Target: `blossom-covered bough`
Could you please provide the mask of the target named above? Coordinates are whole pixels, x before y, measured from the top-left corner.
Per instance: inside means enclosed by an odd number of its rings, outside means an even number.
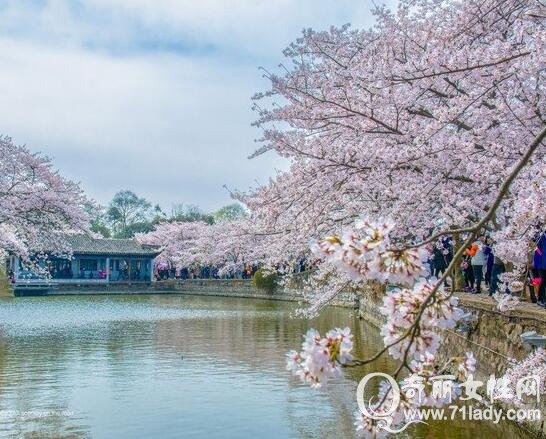
[[[83,208],[86,200],[79,186],[61,176],[52,166],[50,159],[39,154],[31,153],[26,147],[15,145],[9,137],[0,137],[0,260],[3,260],[8,253],[18,255],[24,263],[32,264],[31,258],[34,252],[43,249],[64,253],[68,249],[60,232],[88,231],[88,219]]]
[[[246,194],[236,194],[252,211],[257,232],[270,234],[271,263],[305,254],[309,239],[335,234],[363,214],[371,218],[393,218],[397,224],[395,238],[428,236],[439,229],[465,229],[484,215],[495,198],[501,184],[544,123],[544,5],[534,0],[472,1],[401,1],[396,14],[381,8],[376,11],[378,24],[371,30],[353,30],[347,27],[323,32],[308,30],[284,51],[288,61],[282,74],[264,73],[271,81],[271,90],[255,95],[255,107],[259,115],[256,125],[263,129],[262,147],[256,154],[271,150],[293,161],[289,171],[281,173],[267,185]],[[507,260],[522,263],[526,258],[525,239],[533,234],[532,225],[545,219],[542,194],[545,190],[544,151],[538,151],[511,187],[508,201],[496,210],[492,235],[498,241],[497,252]]]
[[[545,195],[546,191],[544,139],[546,135],[545,67],[546,51],[546,5],[536,0],[436,1],[402,0],[394,14],[383,8],[376,9],[377,24],[373,29],[360,31],[344,27],[322,32],[308,30],[284,52],[292,65],[284,65],[281,75],[264,71],[271,82],[271,90],[255,95],[256,125],[263,129],[262,147],[255,154],[272,150],[292,160],[290,171],[280,174],[267,185],[247,194],[235,194],[251,209],[255,230],[269,235],[269,264],[281,264],[302,257],[311,239],[313,255],[320,263],[304,290],[310,305],[307,312],[313,314],[349,285],[377,281],[397,287],[384,298],[384,348],[368,359],[344,361],[325,348],[325,340],[316,335],[311,344],[307,335],[301,352],[289,354],[288,367],[305,382],[315,386],[328,381],[328,371],[335,377],[341,365],[368,364],[388,352],[401,362],[394,375],[398,380],[404,371],[411,376],[440,368],[436,356],[444,328],[453,328],[462,315],[455,297],[457,278],[451,291],[444,290],[445,280],[456,273],[465,249],[486,229],[495,241],[495,254],[515,267],[510,277],[518,278],[526,265],[530,239],[546,222]],[[454,258],[439,279],[427,278],[425,247],[448,234],[455,240]],[[383,433],[369,416],[359,413],[357,428],[373,435]],[[374,404],[374,411],[387,410],[389,396],[388,385]],[[456,369],[473,373],[474,357],[469,353],[467,359],[458,359]],[[514,299],[498,295],[500,311],[515,307]],[[390,423],[400,422],[399,416],[391,416]]]
[[[292,351],[287,354],[287,369],[313,387],[319,387],[330,379],[341,376],[341,366],[369,364],[388,351],[393,358],[400,360],[400,365],[393,375],[396,380],[404,368],[411,374],[401,382],[402,389],[416,379],[421,385],[441,374],[447,365],[439,371],[435,358],[440,346],[441,330],[454,327],[463,315],[453,289],[448,293],[444,291],[444,282],[467,247],[473,242],[477,235],[490,221],[514,180],[546,137],[546,126],[534,140],[502,185],[496,198],[485,216],[472,226],[457,230],[456,233],[468,233],[467,237],[440,279],[425,280],[427,253],[420,251],[426,243],[436,240],[443,235],[452,234],[453,230],[442,231],[425,241],[403,247],[390,248],[389,232],[395,227],[391,221],[381,221],[375,224],[368,219],[357,219],[354,229],[346,230],[342,237],[330,236],[313,244],[312,248],[316,256],[346,271],[352,279],[360,281],[378,280],[393,285],[403,285],[386,296],[381,311],[387,320],[381,330],[385,347],[369,359],[353,361],[350,329],[330,331],[324,339],[313,329],[307,333],[300,353]],[[387,412],[392,405],[394,390],[388,382],[383,382],[377,399],[369,404],[368,410],[381,420],[358,411],[355,424],[359,432],[376,437],[381,437],[394,425],[404,423],[404,409],[426,406],[440,407],[451,402],[460,389],[455,382],[452,387],[453,395],[439,398],[433,395],[410,399],[405,394],[393,413]],[[546,373],[546,358],[542,349],[507,370],[506,377],[513,382],[532,371],[541,379],[540,393],[545,391]],[[451,358],[448,363],[457,362],[459,375],[450,377],[461,382],[474,372],[476,362],[472,353],[467,353],[466,358]],[[504,305],[507,299],[501,298],[499,303]],[[410,290],[402,286],[414,284]]]

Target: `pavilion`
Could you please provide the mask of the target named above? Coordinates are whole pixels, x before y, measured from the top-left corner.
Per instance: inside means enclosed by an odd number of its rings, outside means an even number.
[[[97,238],[84,234],[67,234],[63,238],[69,248],[67,255],[56,256],[52,253],[37,265],[49,272],[49,276],[42,274],[37,274],[23,265],[19,257],[13,255],[8,258],[8,268],[12,273],[14,286],[33,284],[46,281],[58,284],[80,284],[130,282],[152,282],[154,278],[154,259],[160,252],[157,246],[141,244],[133,239],[115,239]]]

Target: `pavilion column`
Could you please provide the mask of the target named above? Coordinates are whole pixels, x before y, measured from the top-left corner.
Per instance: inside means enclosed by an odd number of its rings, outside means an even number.
[[[149,262],[150,264],[150,282],[153,282],[154,280],[154,258],[151,258]]]
[[[13,258],[13,263],[12,268],[15,281],[19,280],[18,279],[19,269],[19,257],[15,256]]]
[[[106,282],[109,283],[110,279],[110,259],[108,256],[106,259]]]

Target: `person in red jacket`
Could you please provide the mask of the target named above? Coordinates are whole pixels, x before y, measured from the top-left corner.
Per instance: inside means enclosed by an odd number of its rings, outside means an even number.
[[[484,272],[483,268],[486,262],[484,252],[483,252],[485,241],[485,236],[482,235],[474,242],[470,248],[464,252],[471,258],[471,264],[475,282],[473,286],[474,288],[474,293],[478,294],[481,293],[481,285],[483,278]]]

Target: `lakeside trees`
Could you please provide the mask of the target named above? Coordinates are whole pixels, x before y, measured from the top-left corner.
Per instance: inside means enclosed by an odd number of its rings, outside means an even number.
[[[464,228],[486,213],[503,181],[545,122],[543,5],[535,1],[444,1],[440,2],[402,1],[394,14],[383,8],[376,9],[377,26],[369,30],[354,30],[348,27],[320,32],[308,30],[284,51],[288,60],[280,74],[265,72],[272,89],[255,95],[255,108],[259,115],[255,125],[263,129],[262,146],[255,155],[271,150],[292,159],[292,169],[278,175],[270,184],[240,197],[251,209],[262,230],[269,230],[286,243],[297,241],[303,251],[309,238],[325,236],[350,224],[360,215],[391,217],[397,222],[396,236],[420,238],[442,228]],[[529,237],[531,224],[544,221],[545,209],[534,209],[524,218],[518,215],[521,204],[531,196],[530,190],[544,193],[544,151],[539,149],[512,187],[509,196],[488,226],[496,231],[504,228],[518,216],[517,228]]]
[[[179,222],[186,224],[210,225],[216,222],[219,233],[224,233],[219,224],[244,218],[246,214],[245,209],[238,203],[229,204],[212,213],[206,213],[197,206],[191,205],[175,205],[172,216],[166,215],[158,205],[153,206],[149,201],[128,190],[123,190],[115,194],[110,204],[105,207],[86,197],[79,185],[63,177],[54,168],[49,158],[37,153],[32,153],[27,147],[17,145],[6,135],[0,138],[0,258],[4,258],[8,253],[14,253],[30,264],[30,254],[42,248],[62,253],[68,250],[60,232],[91,232],[107,237],[128,238],[140,233],[150,232],[161,223]]]
[[[203,221],[185,222],[176,221],[157,224],[153,232],[137,234],[136,239],[142,243],[162,246],[162,253],[157,257],[158,262],[174,267],[183,268],[205,266],[218,268],[221,274],[241,270],[245,264],[256,264],[264,259],[264,255],[260,252],[259,239],[247,230],[243,220],[233,221],[225,221],[209,224]]]
[[[29,257],[29,249],[46,247],[60,251],[66,249],[62,240],[54,231],[84,231],[88,228],[87,216],[84,211],[85,198],[78,184],[72,182],[62,177],[53,167],[50,159],[39,154],[30,152],[29,148],[17,145],[8,137],[0,137],[0,258],[5,257],[8,252],[16,254],[25,260]]]
[[[371,30],[353,30],[348,26],[321,32],[308,30],[284,52],[288,60],[279,73],[264,72],[272,88],[255,96],[256,126],[263,130],[262,145],[255,156],[271,150],[291,160],[291,168],[250,193],[234,193],[251,211],[248,219],[241,208],[227,207],[208,215],[195,206],[177,207],[170,218],[146,200],[127,190],[116,194],[108,209],[90,208],[94,212],[93,230],[118,237],[136,236],[143,242],[163,245],[164,259],[179,266],[214,265],[229,270],[247,263],[259,263],[278,268],[312,257],[321,262],[306,286],[307,314],[315,314],[344,288],[376,280],[399,287],[385,298],[383,310],[387,322],[383,329],[385,348],[359,364],[370,363],[387,352],[401,361],[396,377],[403,371],[428,380],[437,368],[435,355],[441,342],[441,328],[453,328],[462,315],[452,292],[444,291],[443,283],[448,273],[456,270],[461,251],[485,228],[496,241],[497,255],[515,264],[515,276],[525,266],[530,238],[546,225],[545,95],[546,7],[537,0],[453,0],[447,1],[403,0],[394,14],[383,8],[376,9],[377,25]],[[0,163],[0,248],[24,255],[35,241],[53,238],[52,230],[85,229],[84,200],[78,187],[56,175],[47,159],[32,154],[4,138]],[[323,337],[313,332],[308,333],[302,353],[291,353],[289,368],[314,386],[340,374],[340,365],[350,361],[350,332],[336,330]],[[424,245],[446,234],[456,235],[460,244],[448,269],[440,279],[426,280]],[[369,416],[360,416],[358,427],[373,435],[381,432]],[[472,354],[456,363],[466,378],[475,366]],[[390,388],[384,388],[375,409],[386,411],[382,404],[389,401]],[[384,416],[390,426],[400,420]],[[313,241],[314,256],[309,253],[309,241]]]
[[[218,268],[221,274],[242,270],[246,264],[257,264],[264,260],[263,247],[259,244],[260,238],[252,233],[246,210],[239,203],[233,203],[223,207],[211,214],[205,214],[195,206],[191,206],[173,211],[173,216],[168,220],[155,224],[153,231],[146,233],[138,233],[134,236],[142,243],[162,246],[163,250],[156,260],[171,267],[184,268],[204,266]]]
[[[115,194],[110,203],[106,207],[89,199],[85,204],[85,210],[90,218],[91,230],[106,238],[131,238],[136,235],[151,232],[163,223],[171,223],[175,222],[186,223],[202,222],[210,226],[214,223],[227,222],[245,218],[247,214],[242,205],[238,203],[232,203],[212,212],[205,212],[199,206],[191,204],[173,203],[170,215],[164,212],[158,204],[153,205],[150,201],[129,190],[121,190]]]
[[[325,31],[308,30],[284,51],[287,61],[279,73],[264,72],[272,88],[254,95],[254,107],[258,115],[255,125],[263,130],[262,145],[252,156],[272,151],[292,160],[290,170],[278,173],[270,182],[249,192],[236,192],[232,195],[247,206],[251,218],[241,221],[241,233],[250,233],[261,248],[264,264],[287,265],[309,256],[309,241],[340,232],[360,216],[392,218],[398,226],[390,233],[394,242],[416,241],[442,230],[465,231],[488,212],[507,177],[545,123],[544,5],[534,0],[486,1],[429,1],[403,0],[394,14],[383,7],[376,8],[377,25],[370,30],[356,30],[346,26]],[[496,241],[497,256],[520,265],[526,263],[528,242],[534,233],[536,225],[546,223],[544,149],[538,147],[484,226]],[[334,281],[341,276],[328,276]]]

